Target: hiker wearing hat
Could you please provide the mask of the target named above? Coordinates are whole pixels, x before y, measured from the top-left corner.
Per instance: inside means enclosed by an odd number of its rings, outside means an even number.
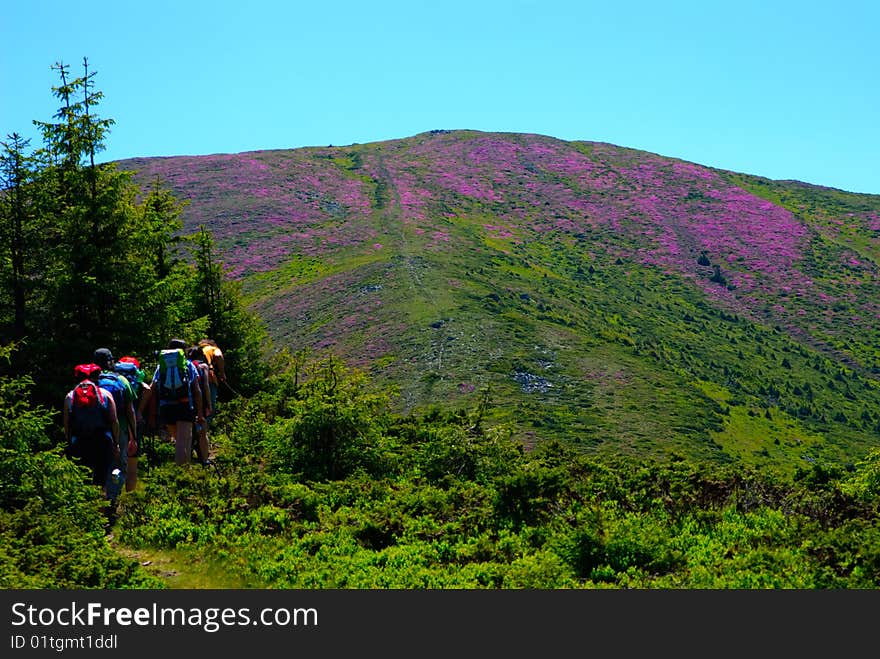
[[[91,473],[91,482],[101,488],[103,495],[107,495],[107,484],[111,479],[113,462],[120,456],[119,437],[119,427],[114,399],[111,393],[97,385],[101,367],[94,363],[76,365],[74,372],[78,384],[66,395],[63,410],[63,423],[67,446],[67,455],[72,459],[88,467]]]
[[[123,482],[128,490],[133,489],[133,484],[128,484],[128,455],[137,453],[136,436],[135,396],[129,382],[125,377],[114,372],[115,361],[111,350],[107,348],[99,348],[94,351],[93,360],[101,369],[98,379],[99,386],[111,393],[115,404],[119,428],[119,435],[121,451],[116,464],[126,476],[123,480],[107,482],[108,491],[112,501],[121,493]]]

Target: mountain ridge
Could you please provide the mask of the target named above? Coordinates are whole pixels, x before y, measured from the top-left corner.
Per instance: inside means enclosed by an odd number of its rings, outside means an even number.
[[[515,424],[523,441],[562,437],[591,450],[682,451],[712,459],[746,459],[790,464],[803,444],[828,461],[848,461],[876,443],[880,336],[874,326],[880,310],[876,295],[880,254],[880,197],[797,182],[774,181],[599,142],[568,142],[540,134],[429,131],[408,138],[364,144],[126,160],[117,163],[145,184],[159,177],[186,205],[182,217],[186,231],[204,224],[214,235],[223,260],[281,346],[332,351],[400,388],[403,409],[414,410],[437,404],[473,404],[477,391],[492,389],[498,419]]]

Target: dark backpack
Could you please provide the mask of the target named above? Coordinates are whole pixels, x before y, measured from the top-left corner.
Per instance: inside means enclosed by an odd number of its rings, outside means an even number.
[[[157,383],[158,390],[157,395],[160,404],[181,403],[188,403],[192,408],[190,376],[184,351],[180,349],[167,349],[160,352],[159,359]]]
[[[131,401],[130,394],[130,387],[127,380],[122,376],[116,373],[107,371],[103,371],[99,377],[98,383],[100,387],[110,392],[114,399],[117,412],[117,417],[121,419],[126,419],[126,409]]]
[[[79,439],[93,438],[102,435],[108,435],[111,431],[111,421],[109,417],[109,402],[105,392],[101,390],[97,384],[90,380],[83,380],[73,390],[69,402],[69,418],[71,441],[71,446]]]
[[[136,400],[139,396],[140,390],[143,380],[143,373],[135,363],[122,361],[121,360],[114,363],[114,372],[126,378],[130,385]]]

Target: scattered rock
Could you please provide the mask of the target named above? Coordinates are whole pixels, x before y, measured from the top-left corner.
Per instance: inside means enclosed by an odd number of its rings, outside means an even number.
[[[521,388],[524,393],[548,393],[549,389],[553,386],[546,378],[522,371],[518,371],[513,376],[516,382],[520,384]]]

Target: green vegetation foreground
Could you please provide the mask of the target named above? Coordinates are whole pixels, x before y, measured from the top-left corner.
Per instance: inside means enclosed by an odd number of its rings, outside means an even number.
[[[872,589],[880,585],[880,452],[846,472],[814,466],[789,480],[740,468],[693,464],[681,459],[654,463],[610,462],[590,458],[558,443],[546,443],[527,453],[500,427],[484,427],[485,398],[472,412],[431,412],[418,418],[391,413],[391,394],[376,393],[364,376],[331,357],[295,363],[251,398],[228,401],[219,423],[226,431],[217,434],[218,468],[177,467],[159,446],[136,491],[123,493],[112,547],[103,530],[99,494],[58,451],[28,451],[48,422],[47,414],[10,406],[26,383],[4,380],[0,385],[3,448],[0,457],[0,584],[3,588],[159,588],[172,585],[175,568],[203,573],[203,587],[296,588],[751,588]],[[135,551],[175,556],[180,563],[160,577],[130,557]]]

